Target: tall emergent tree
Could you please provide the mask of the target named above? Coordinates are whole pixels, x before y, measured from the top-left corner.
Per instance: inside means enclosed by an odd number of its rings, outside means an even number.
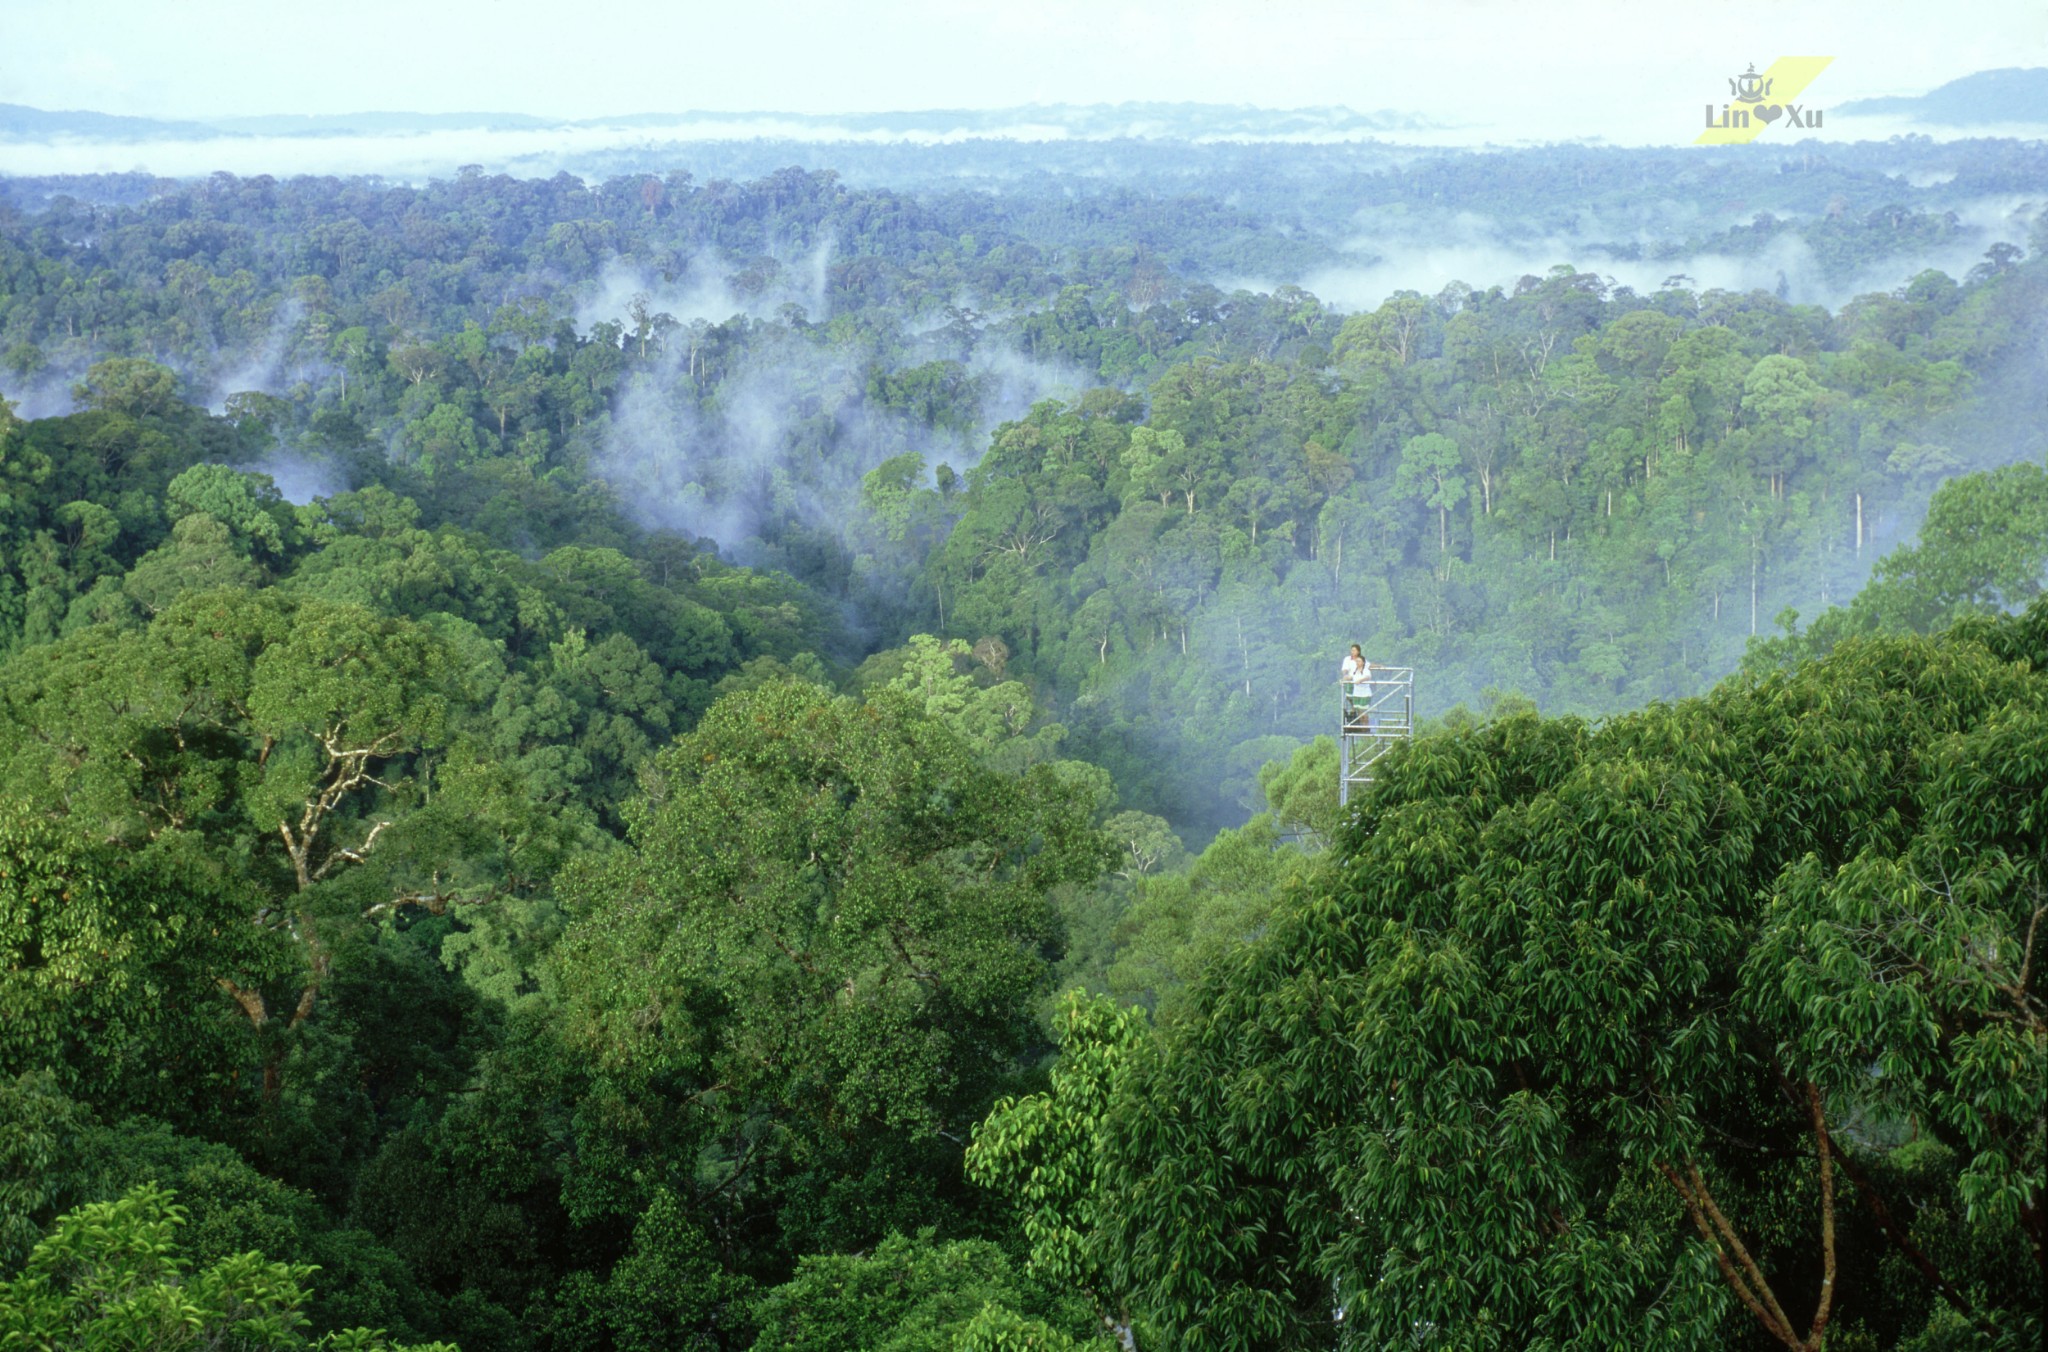
[[[205,943],[186,940],[177,966],[213,962],[204,978],[233,1002],[264,1046],[262,1082],[266,1102],[276,1097],[285,1049],[277,1034],[297,1030],[311,1016],[332,967],[336,926],[361,908],[320,886],[370,858],[394,822],[419,805],[390,769],[441,737],[453,675],[443,643],[425,627],[354,605],[232,590],[204,590],[180,596],[143,629],[90,628],[62,642],[29,650],[9,664],[0,703],[0,767],[10,791],[75,834],[184,864],[191,872],[237,875],[244,907],[225,940],[218,920]],[[163,998],[189,1008],[194,992],[165,988]],[[126,944],[163,927],[160,921],[124,937]]]
[[[778,682],[727,696],[655,763],[647,797],[630,815],[631,848],[572,871],[562,886],[573,916],[549,977],[561,1003],[561,1038],[589,1076],[571,1204],[585,1215],[636,1214],[657,1188],[683,1199],[682,1215],[711,1233],[724,1251],[860,1247],[894,1228],[909,1233],[948,1213],[961,1194],[960,1159],[968,1133],[1035,1036],[1032,1012],[1046,980],[1058,928],[1049,890],[1096,876],[1109,856],[1088,800],[1044,765],[1014,777],[987,768],[964,740],[902,693],[877,690],[864,704],[800,682]]]

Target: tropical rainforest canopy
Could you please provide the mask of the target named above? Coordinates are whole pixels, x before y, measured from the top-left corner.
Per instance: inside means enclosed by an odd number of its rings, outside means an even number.
[[[2030,1348],[2040,1346],[2048,1090],[2048,515],[2048,229],[1951,273],[1921,265],[1970,227],[1854,155],[1805,167],[1759,154],[1700,172],[1777,210],[1609,249],[1673,263],[1650,290],[1565,263],[1483,288],[1451,277],[1347,312],[1297,284],[1332,258],[1317,191],[1242,161],[1240,191],[1084,186],[1043,169],[1001,191],[887,190],[793,168],[751,181],[621,178],[14,180],[0,212],[0,742],[0,1347],[653,1349]],[[1642,185],[1617,158],[1563,150],[1417,160],[1359,176],[1375,221],[1532,197],[1534,214],[1624,209]],[[1332,686],[1348,643],[1418,671],[1426,725],[1340,810]],[[1824,278],[1892,277],[1835,307],[1694,283],[1686,259],[1779,250],[1794,239]],[[2036,149],[1977,143],[1958,192],[2032,173]]]

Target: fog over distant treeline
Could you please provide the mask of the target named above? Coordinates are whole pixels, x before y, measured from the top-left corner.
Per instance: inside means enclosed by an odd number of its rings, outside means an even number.
[[[1127,101],[1111,104],[1036,103],[1008,108],[956,108],[840,113],[684,111],[564,119],[490,111],[421,113],[394,111],[170,119],[42,109],[0,102],[0,174],[27,175],[147,169],[157,173],[370,173],[424,181],[466,163],[531,176],[567,171],[599,176],[673,162],[721,160],[732,177],[753,176],[823,149],[842,168],[889,164],[886,182],[907,187],[915,174],[1013,174],[1018,161],[1107,144],[1119,158],[1190,146],[1325,147],[1405,155],[1424,148],[1465,150],[1538,145],[1569,139],[1591,146],[1668,147],[1686,140],[1690,128],[1643,115],[1606,120],[1592,133],[1568,139],[1556,126],[1476,120],[1469,109],[1438,117],[1400,109]],[[1831,135],[1798,146],[1802,150],[1860,142],[1997,137],[2038,138],[2048,129],[2048,69],[1979,71],[1923,95],[1852,101],[1832,109]]]

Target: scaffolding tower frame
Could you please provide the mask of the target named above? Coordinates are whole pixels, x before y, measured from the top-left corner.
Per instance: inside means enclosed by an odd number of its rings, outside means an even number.
[[[1370,668],[1366,680],[1341,681],[1340,738],[1340,805],[1346,805],[1354,792],[1373,782],[1372,768],[1395,744],[1412,736],[1414,725],[1414,668],[1378,666]]]

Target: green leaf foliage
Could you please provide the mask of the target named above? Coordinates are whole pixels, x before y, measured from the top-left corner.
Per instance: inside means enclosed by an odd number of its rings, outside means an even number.
[[[1082,1344],[1042,1321],[1045,1315],[1061,1326],[1086,1328],[1092,1318],[1078,1302],[1048,1300],[1045,1287],[1019,1276],[1000,1247],[978,1239],[938,1243],[928,1229],[912,1239],[893,1233],[868,1252],[856,1255],[815,1255],[801,1260],[794,1278],[764,1295],[755,1311],[759,1330],[753,1352],[829,1352],[855,1346],[882,1352],[950,1352],[974,1346],[1077,1348]],[[1011,1339],[1028,1328],[1042,1341],[986,1342],[998,1327]]]
[[[47,1075],[55,1086],[116,1111],[164,1111],[218,1088],[235,1030],[214,998],[215,974],[270,962],[266,937],[247,923],[248,895],[170,857],[131,857],[83,836],[73,823],[49,820],[15,799],[0,798],[0,1076]]]
[[[254,1349],[314,1348],[334,1352],[458,1352],[451,1343],[397,1346],[375,1331],[359,1328],[311,1339],[305,1336],[306,1285],[315,1268],[268,1261],[256,1251],[221,1258],[203,1269],[193,1270],[180,1252],[177,1233],[186,1216],[167,1190],[145,1184],[110,1202],[89,1204],[59,1217],[54,1231],[35,1246],[19,1275],[0,1287],[0,1343],[26,1349],[77,1349],[81,1352],[178,1352],[226,1346]]]
[[[1044,766],[1015,779],[982,766],[972,747],[899,694],[878,691],[864,704],[793,682],[731,694],[656,761],[648,800],[633,814],[633,849],[573,872],[562,886],[572,914],[548,977],[560,1003],[560,1036],[592,1080],[577,1204],[596,1212],[627,1205],[657,1183],[695,1202],[718,1230],[771,1223],[807,1245],[871,1240],[957,1188],[959,1144],[1033,1037],[1031,1015],[1058,931],[1047,893],[1061,883],[1094,877],[1108,854],[1085,803]]]
[[[58,176],[0,183],[0,1253],[11,1342],[34,1347],[355,1347],[456,1338],[471,1352],[648,1352],[669,1348],[2007,1348],[2039,1343],[2043,662],[2044,484],[2038,379],[2048,227],[2002,206],[2048,178],[2041,146],[2000,140],[1830,144],[1803,159],[1583,146],[1391,158],[1369,144],[1119,142],[1114,173],[1081,141],[835,146],[831,170],[759,171],[762,147],[699,145],[697,173],[441,179]],[[1571,237],[1575,259],[1496,286],[1444,278],[1349,314],[1294,285],[1233,290],[1200,278],[1341,275],[1345,239],[1409,240],[1487,232],[1509,251]],[[1352,642],[1376,662],[1416,665],[1424,735],[1340,810],[1332,678]],[[1832,307],[1692,284],[1683,260],[1704,253],[1758,265],[1809,257],[1797,290],[1902,281]],[[1954,280],[1911,261],[1989,246]]]
[[[2048,861],[2034,817],[2048,688],[2036,674],[2048,606],[1927,639],[1847,641],[1824,661],[1599,725],[1518,715],[1403,748],[1338,833],[1329,870],[1293,890],[1265,939],[1222,958],[1195,983],[1193,1006],[1155,1049],[1132,1059],[1100,1128],[1108,1138],[1090,1257],[1177,1346],[1388,1344],[1422,1335],[1472,1347],[1720,1346],[1739,1336],[1804,1346],[1832,1325],[1846,1338],[1922,1341],[1951,1326],[2014,1348],[2035,1336],[2044,1069],[2048,1038],[2038,953]],[[1908,1163],[1938,1149],[1948,1171]]]

